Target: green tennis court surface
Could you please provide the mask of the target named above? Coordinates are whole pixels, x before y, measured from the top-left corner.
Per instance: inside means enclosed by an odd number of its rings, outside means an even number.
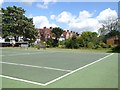
[[[7,48],[3,48],[2,51],[2,55],[0,55],[1,58],[2,56],[2,61],[0,62],[2,65],[2,75],[0,75],[3,79],[3,87],[12,87],[11,83],[10,85],[6,84],[11,82],[13,83],[17,82],[17,85],[14,84],[14,87],[18,87],[18,81],[19,83],[19,87],[23,87],[21,86],[21,83],[25,83],[29,85],[25,86],[26,87],[48,87],[54,84],[55,84],[53,87],[61,87],[62,83],[60,84],[59,82],[68,78],[71,76],[73,76],[74,77],[70,80],[65,81],[66,83],[69,82],[68,86],[69,85],[72,85],[69,83],[75,83],[73,82],[77,81],[77,85],[81,86],[82,84],[84,87],[83,83],[90,83],[90,81],[84,81],[86,78],[84,77],[88,74],[83,74],[84,70],[89,69],[92,67],[93,67],[98,64],[98,66],[97,66],[91,70],[86,71],[86,73],[91,73],[91,72],[95,73],[95,71],[101,73],[96,69],[100,67],[100,65],[99,64],[105,61],[105,63],[101,64],[101,69],[104,71],[103,69],[107,69],[109,66],[112,71],[113,69],[112,73],[106,70],[105,72],[106,74],[104,75],[108,78],[106,75],[110,74],[110,77],[112,81],[116,83],[112,86],[117,88],[117,79],[118,81],[117,74],[117,61],[115,55],[117,56],[117,54],[105,53],[84,52],[72,51],[68,51],[48,50],[37,50],[27,49],[29,50],[21,49]],[[70,81],[75,78],[75,77],[74,75],[78,73],[79,71],[79,73],[76,77],[77,78],[81,79],[82,80],[78,82],[77,80],[74,81]],[[111,60],[107,60],[113,57],[113,56],[115,57]],[[112,82],[109,82],[110,87],[112,87],[111,84]],[[96,78],[97,73],[92,77],[95,77]],[[79,83],[83,80],[84,82],[81,84]],[[103,81],[97,81],[98,83]],[[109,65],[112,63],[112,64],[110,67]],[[109,87],[108,84],[107,87]],[[105,66],[103,65],[106,64]],[[114,62],[113,60],[114,58]],[[80,72],[81,70],[81,74]],[[113,76],[112,74],[113,72]]]

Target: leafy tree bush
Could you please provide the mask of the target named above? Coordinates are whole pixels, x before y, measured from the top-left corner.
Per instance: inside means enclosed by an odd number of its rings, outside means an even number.
[[[120,46],[115,46],[117,47],[112,48],[112,52],[120,53]]]
[[[65,41],[63,40],[64,41],[59,41],[59,46],[60,48],[64,48],[65,46]]]
[[[79,38],[78,37],[79,46],[82,47],[91,48],[95,48],[95,45],[98,44],[98,40],[97,33],[95,32],[83,32]]]
[[[35,41],[37,35],[37,31],[34,26],[33,24],[33,20],[32,18],[28,18],[23,14],[25,14],[25,10],[20,7],[12,6],[14,7],[9,6],[5,8],[1,8],[2,14],[2,37],[6,38],[8,36],[12,36],[14,37],[16,41],[18,41],[18,37],[24,36],[22,37],[25,39],[31,40],[30,42],[34,40]]]
[[[100,47],[104,48],[108,48],[108,45],[103,42],[99,44],[102,46]]]
[[[52,38],[50,38],[46,41],[47,47],[53,47],[53,43],[54,43]]]
[[[62,29],[58,27],[54,28],[52,30],[53,36],[54,34],[55,39],[53,39],[53,47],[57,47],[59,45],[58,42],[60,41],[58,41],[60,37],[63,32],[63,29]]]
[[[75,49],[79,48],[79,45],[77,37],[74,35],[73,37],[66,40],[65,43],[65,47],[68,48]]]
[[[89,42],[87,45],[88,48],[90,48],[94,49],[95,47],[93,42]]]
[[[102,48],[101,45],[97,44],[98,45],[95,45],[94,49]]]

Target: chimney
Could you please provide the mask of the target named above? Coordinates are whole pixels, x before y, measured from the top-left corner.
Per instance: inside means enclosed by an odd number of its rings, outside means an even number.
[[[46,27],[42,28],[45,29],[46,29]]]
[[[66,31],[69,32],[69,30]]]
[[[52,29],[52,27],[49,28]]]

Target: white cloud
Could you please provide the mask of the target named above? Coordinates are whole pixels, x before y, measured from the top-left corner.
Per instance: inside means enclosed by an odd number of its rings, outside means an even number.
[[[117,19],[118,15],[117,17],[117,12],[115,10],[111,10],[109,7],[108,9],[106,9],[101,12],[100,13],[97,17],[97,20],[101,23],[106,24],[107,23],[111,23],[111,21]]]
[[[33,2],[36,2],[36,0],[19,0],[25,5],[32,5]]]
[[[94,13],[91,13],[85,10],[79,12],[79,16],[75,18],[77,19],[74,20],[75,22],[76,23],[82,22],[90,18],[92,18],[93,14]]]
[[[96,19],[92,18],[91,18],[93,14],[88,12],[88,11],[83,10],[83,12],[82,10],[79,14],[79,16],[77,16],[73,15],[69,12],[64,11],[57,16],[56,19],[58,22],[64,23],[68,25],[69,27],[67,29],[78,32],[89,31],[96,31],[97,33],[97,30],[100,26],[98,21]]]
[[[51,15],[50,17],[51,19],[55,19],[57,17],[55,15]]]
[[[109,7],[108,9],[106,9],[102,11],[101,11],[99,15],[93,18],[92,16],[94,15],[95,11],[92,13],[89,12],[85,10],[81,11],[80,11],[78,16],[73,15],[69,12],[65,11],[61,12],[59,15],[54,18],[54,20],[55,18],[57,22],[64,23],[68,26],[70,27],[66,28],[73,31],[81,32],[86,31],[91,31],[98,32],[98,30],[102,25],[103,23],[100,22],[107,22],[109,21],[117,18],[117,12],[115,10],[111,10]]]
[[[57,27],[57,25],[53,23],[50,23],[47,17],[45,16],[36,16],[34,17],[33,18],[33,22],[36,28],[51,27]]]
[[[69,24],[69,29],[80,33],[84,31],[88,31],[97,32],[98,28],[102,27],[100,26],[102,25],[98,22],[99,21],[93,18],[88,18],[88,19],[78,22],[74,22]]]
[[[69,23],[74,21],[75,16],[74,16],[69,12],[64,11],[56,17],[56,19],[58,22],[65,23]]]
[[[43,2],[47,4],[51,2],[57,2],[57,0],[42,0]]]
[[[45,9],[49,7],[48,6],[47,4],[39,4],[39,2],[36,6],[39,8]]]
[[[82,19],[80,20],[85,19],[92,17],[92,13],[87,12],[89,11],[84,10],[80,12],[79,15],[79,19]]]
[[[66,25],[67,26],[69,26],[65,28],[68,29],[72,31],[75,31],[80,33],[84,31],[87,31],[98,32],[98,30],[102,25],[104,23],[100,23],[103,22],[108,21],[112,19],[116,19],[117,17],[117,12],[115,10],[111,10],[110,8],[106,9],[100,12],[99,15],[93,18],[93,16],[95,12],[95,11],[92,13],[89,12],[84,10],[79,12],[79,15],[78,16],[66,11],[61,12],[59,15],[52,15],[51,14],[50,19],[56,20],[56,22],[62,23]],[[35,16],[37,17],[33,17],[33,21],[35,25],[36,28],[42,28],[46,26],[47,27],[59,27],[56,24],[52,23],[51,24],[46,16]]]
[[[42,0],[43,4],[38,3],[36,6],[39,8],[46,9],[47,9],[50,2],[55,3],[57,1],[55,0]]]

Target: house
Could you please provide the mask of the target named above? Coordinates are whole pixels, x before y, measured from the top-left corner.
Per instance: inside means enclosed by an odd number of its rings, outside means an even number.
[[[120,44],[120,37],[116,36],[113,37],[109,38],[106,40],[106,42],[107,44],[113,46],[119,46]]]
[[[52,31],[53,28],[52,27],[46,28],[48,27],[43,27],[42,29],[38,29],[38,38],[36,39],[40,39],[37,41],[41,41],[39,40],[44,41],[48,41],[48,39],[53,38],[51,39],[55,39],[55,38],[51,31]],[[63,33],[60,38],[59,41],[64,41],[62,40],[68,39],[74,35],[78,35],[76,36],[80,35],[76,32],[70,31],[68,30],[64,30]]]
[[[38,33],[40,40],[45,41],[46,41],[50,38],[52,37],[52,33],[51,30],[52,32],[52,27],[49,28],[43,27],[43,29],[38,29],[39,35]]]
[[[65,31],[64,29],[63,35],[65,39],[68,39],[75,35],[78,36],[79,36],[79,33],[78,32],[68,31],[70,30]]]

